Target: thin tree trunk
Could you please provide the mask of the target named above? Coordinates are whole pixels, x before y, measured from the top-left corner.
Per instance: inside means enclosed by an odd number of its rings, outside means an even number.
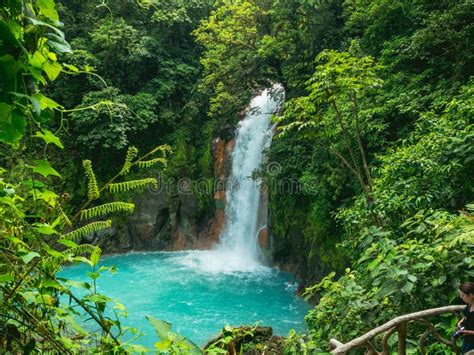
[[[355,155],[349,141],[349,134],[345,125],[343,121],[343,119],[342,115],[337,106],[336,102],[333,100],[331,103],[335,110],[343,135],[344,140],[347,148],[351,157],[351,159],[354,165],[355,171],[356,169],[360,175],[360,168],[355,157]]]
[[[365,151],[362,143],[360,131],[360,121],[359,117],[358,108],[357,98],[356,97],[352,98],[351,99],[354,104],[355,117],[356,135],[358,145],[364,168],[367,178],[368,185],[371,192],[373,186],[370,171],[368,167],[368,165]]]
[[[339,151],[333,147],[330,147],[330,149],[341,161],[358,179],[362,189],[367,198],[368,197],[369,191],[362,176],[360,172],[355,170]]]

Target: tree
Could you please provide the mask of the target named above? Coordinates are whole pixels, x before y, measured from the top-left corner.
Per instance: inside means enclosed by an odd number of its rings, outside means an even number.
[[[201,59],[201,63],[204,69],[204,75],[201,85],[202,90],[209,92],[211,99],[209,114],[212,117],[218,116],[225,122],[232,122],[237,113],[248,100],[251,91],[261,78],[266,79],[266,68],[258,52],[259,44],[261,37],[261,23],[267,13],[253,1],[242,0],[235,1],[223,0],[216,3],[216,8],[207,19],[202,21],[199,27],[194,31],[197,41],[205,47],[205,51]]]
[[[358,180],[361,189],[365,195],[368,202],[372,202],[372,179],[365,147],[363,140],[363,134],[378,128],[376,123],[372,121],[373,108],[370,107],[374,94],[382,86],[382,81],[377,76],[377,71],[380,67],[375,62],[373,58],[366,56],[358,57],[346,52],[340,52],[333,50],[325,50],[316,57],[318,64],[312,77],[308,82],[308,95],[291,100],[286,106],[282,122],[293,121],[288,124],[279,128],[283,133],[294,128],[309,130],[311,136],[327,142],[330,150]]]

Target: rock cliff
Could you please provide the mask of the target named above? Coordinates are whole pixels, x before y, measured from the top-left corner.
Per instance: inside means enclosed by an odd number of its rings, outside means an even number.
[[[226,203],[225,182],[231,170],[231,157],[234,139],[225,140],[217,137],[213,142],[212,147],[214,162],[214,175],[213,186],[209,186],[214,197],[212,210],[204,210],[199,206],[197,194],[191,186],[184,185],[194,183],[188,179],[182,179],[170,188],[160,188],[156,190],[149,190],[136,195],[134,199],[135,207],[134,213],[117,221],[109,231],[88,236],[87,241],[99,245],[106,254],[133,251],[151,251],[160,250],[171,251],[187,249],[207,249],[217,243],[225,218],[224,212]]]

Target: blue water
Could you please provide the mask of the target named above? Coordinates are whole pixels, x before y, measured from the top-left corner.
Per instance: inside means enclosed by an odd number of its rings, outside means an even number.
[[[135,342],[152,348],[157,339],[152,328],[144,316],[149,315],[173,323],[173,330],[185,336],[200,345],[219,332],[225,324],[229,324],[233,326],[253,324],[258,321],[260,325],[273,327],[274,334],[286,336],[290,329],[304,330],[304,317],[310,306],[295,295],[295,285],[291,284],[291,275],[271,268],[261,267],[249,272],[230,272],[224,273],[198,265],[195,260],[206,260],[206,252],[193,251],[175,252],[134,253],[104,257],[100,265],[115,266],[119,269],[116,275],[106,271],[97,280],[98,292],[111,297],[127,307],[128,315],[121,323],[136,328],[146,334]],[[85,274],[92,269],[84,264],[64,268],[59,275],[76,281],[90,281]]]

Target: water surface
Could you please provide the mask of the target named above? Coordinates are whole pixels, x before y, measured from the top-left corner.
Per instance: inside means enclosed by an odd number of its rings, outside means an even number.
[[[115,274],[106,272],[97,280],[99,292],[109,296],[120,302],[127,308],[129,315],[122,323],[139,329],[146,334],[136,342],[151,347],[157,340],[152,328],[145,319],[145,315],[150,315],[167,321],[173,324],[173,330],[185,335],[200,346],[214,335],[226,324],[236,326],[244,324],[248,325],[257,322],[261,325],[272,326],[275,334],[286,335],[290,329],[304,330],[304,316],[309,309],[308,305],[294,294],[295,285],[291,285],[292,275],[267,267],[261,266],[244,271],[234,271],[220,272],[213,268],[206,268],[206,259],[214,257],[213,253],[208,251],[171,252],[134,253],[104,257],[100,265],[115,266],[120,270]],[[86,281],[90,267],[84,264],[65,268],[60,276],[78,280]],[[207,260],[211,265],[213,260]]]

